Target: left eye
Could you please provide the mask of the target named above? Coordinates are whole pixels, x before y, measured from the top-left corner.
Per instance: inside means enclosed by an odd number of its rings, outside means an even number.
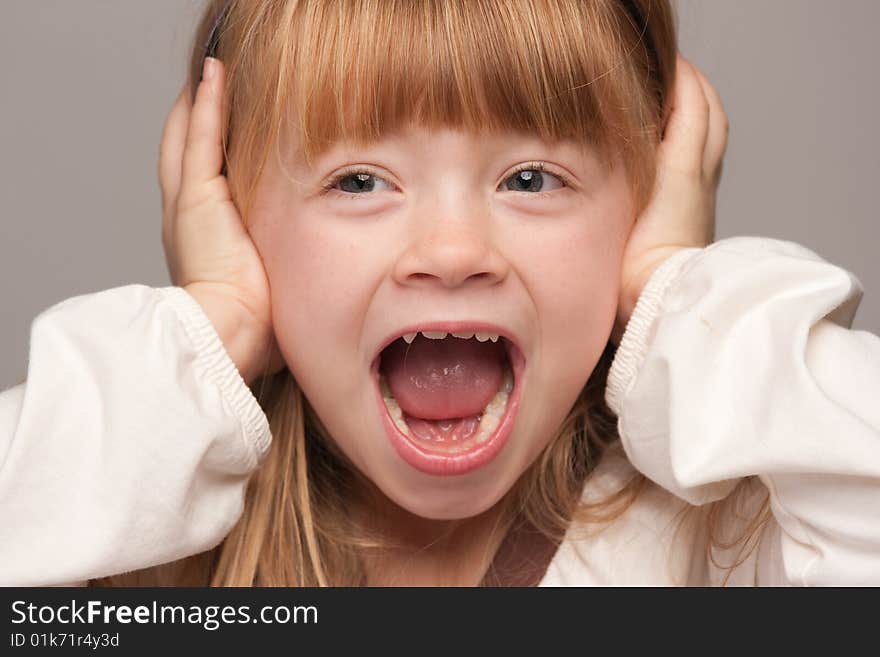
[[[504,183],[505,187],[511,191],[526,192],[546,192],[561,188],[565,186],[565,181],[560,177],[543,170],[536,168],[524,168],[519,170],[509,177]],[[556,180],[558,185],[549,190],[545,188],[545,179]],[[510,185],[512,180],[513,186]]]

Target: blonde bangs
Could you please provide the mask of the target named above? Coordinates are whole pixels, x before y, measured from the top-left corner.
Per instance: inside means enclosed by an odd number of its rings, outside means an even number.
[[[309,160],[337,140],[366,144],[409,124],[433,127],[450,127],[474,132],[509,131],[538,135],[546,140],[573,139],[583,143],[607,145],[606,137],[614,117],[605,116],[612,107],[601,108],[598,97],[608,98],[614,77],[601,75],[621,60],[599,40],[589,38],[582,27],[602,20],[596,4],[579,3],[424,0],[374,0],[356,3],[337,1],[329,2],[301,2],[294,18],[293,56],[288,73],[287,113],[298,120],[299,143]]]

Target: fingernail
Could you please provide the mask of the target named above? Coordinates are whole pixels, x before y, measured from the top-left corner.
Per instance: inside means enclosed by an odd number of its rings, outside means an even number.
[[[216,61],[210,57],[206,57],[204,62],[203,69],[203,80],[211,80],[215,76],[216,70]]]

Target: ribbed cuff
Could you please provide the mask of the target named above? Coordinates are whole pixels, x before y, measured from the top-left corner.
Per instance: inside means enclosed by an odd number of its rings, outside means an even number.
[[[195,348],[199,360],[205,368],[209,377],[219,388],[241,423],[248,468],[255,468],[268,450],[271,440],[270,428],[265,414],[228,354],[216,330],[200,305],[184,288],[171,286],[158,289],[176,312]]]
[[[607,405],[616,415],[620,415],[623,399],[633,383],[637,372],[644,361],[647,352],[652,326],[659,312],[662,300],[669,286],[678,275],[687,261],[703,250],[699,248],[685,248],[669,257],[658,266],[649,278],[641,293],[623,334],[608,375],[605,397]]]

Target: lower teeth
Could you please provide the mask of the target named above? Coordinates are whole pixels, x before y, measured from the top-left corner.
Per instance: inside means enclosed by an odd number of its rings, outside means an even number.
[[[509,364],[505,364],[501,386],[492,399],[487,405],[482,414],[479,426],[472,437],[477,443],[483,442],[490,437],[497,428],[505,412],[509,397],[513,389],[514,377]],[[414,437],[403,417],[403,412],[391,393],[384,376],[380,372],[379,383],[384,402],[390,416],[401,433],[409,437]]]

